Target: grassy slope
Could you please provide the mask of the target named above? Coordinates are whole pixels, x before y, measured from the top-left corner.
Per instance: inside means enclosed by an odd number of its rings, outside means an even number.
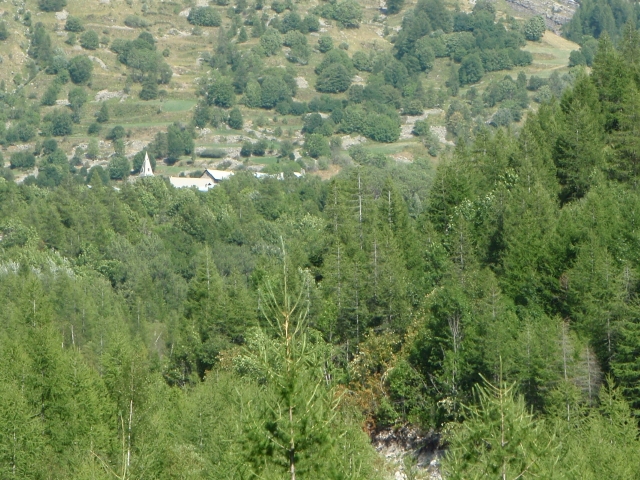
[[[128,98],[108,100],[112,118],[103,131],[115,125],[122,125],[131,132],[127,146],[127,153],[132,154],[153,138],[156,132],[177,121],[188,121],[196,101],[197,80],[209,72],[208,65],[199,65],[198,60],[203,53],[212,51],[219,28],[204,28],[201,36],[190,35],[191,27],[180,13],[195,3],[189,2],[180,3],[151,1],[145,18],[153,24],[148,29],[157,39],[159,52],[169,47],[171,53],[167,60],[174,72],[172,82],[166,86],[161,100],[144,102],[136,98],[141,85],[133,84]],[[57,19],[55,13],[38,12],[35,0],[28,0],[24,8],[3,2],[4,19],[9,25],[11,37],[0,45],[0,54],[3,59],[0,78],[12,87],[15,75],[19,73],[26,77],[28,39],[27,28],[13,18],[23,8],[32,12],[32,22],[43,22],[50,32],[54,45],[67,55],[88,54],[102,60],[104,68],[95,62],[90,99],[103,90],[115,92],[125,89],[126,68],[118,63],[114,54],[105,48],[90,52],[65,44],[64,20]],[[111,0],[108,4],[93,0],[69,0],[65,11],[80,18],[86,26],[112,41],[116,38],[134,38],[141,32],[124,26],[125,16],[133,14],[142,16],[142,3]],[[365,20],[358,30],[342,30],[328,21],[321,34],[331,35],[336,45],[347,41],[350,54],[358,50],[390,50],[393,46],[382,35],[385,25],[392,31],[399,29],[403,13],[386,18],[380,13],[378,0],[361,1],[365,9]],[[547,76],[553,71],[566,69],[569,53],[576,45],[548,31],[542,41],[525,47],[534,54],[534,63],[525,69],[526,73]],[[260,117],[267,122],[262,131],[271,132],[278,126],[294,140],[300,138],[301,119],[294,117],[277,117],[273,111],[250,111],[243,108],[246,121],[253,123]],[[75,146],[87,144],[89,138],[84,132],[102,103],[93,101],[85,107],[81,124],[74,135],[64,140],[62,146],[70,153]],[[371,149],[409,159],[426,153],[415,139],[406,139],[391,145],[370,145]],[[309,88],[300,89],[296,99],[307,102],[317,94],[314,89],[315,77],[313,69],[322,59],[322,54],[314,52],[307,66],[295,66],[299,75],[307,80]],[[219,136],[237,136],[238,131],[212,130],[196,140],[198,146],[240,146],[239,142],[227,142]],[[449,60],[438,58],[435,68],[425,79],[424,85],[442,89],[448,72]],[[24,89],[29,97],[39,98],[53,78],[40,72]],[[480,91],[493,79],[509,74],[516,78],[515,70],[510,72],[494,72],[485,76],[477,87]],[[282,53],[265,62],[275,66],[288,64]],[[317,1],[297,3],[298,10],[302,13],[316,5]],[[429,117],[433,124],[444,124],[444,115]],[[109,142],[102,142],[105,158],[112,151]],[[309,36],[309,42],[314,47],[318,34]],[[244,45],[248,48],[257,43],[257,39],[251,39]],[[265,157],[253,161],[270,163],[273,159]],[[226,24],[225,7],[218,7]],[[195,166],[202,167],[206,163],[198,159]],[[413,6],[414,2],[406,2],[405,11]],[[498,5],[509,13],[505,2]],[[66,98],[66,90],[60,94],[59,99]],[[460,8],[468,9],[470,5],[463,3]],[[183,162],[179,169],[189,169]],[[53,107],[43,107],[44,113]],[[176,168],[164,169],[175,173]]]

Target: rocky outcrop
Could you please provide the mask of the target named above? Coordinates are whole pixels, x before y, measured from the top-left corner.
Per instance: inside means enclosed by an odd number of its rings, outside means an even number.
[[[561,32],[562,25],[568,22],[572,17],[579,5],[575,0],[507,0],[512,7],[517,10],[530,15],[542,15],[545,19],[548,28],[558,34]]]
[[[413,427],[405,426],[403,427],[378,430],[371,435],[372,443],[375,449],[382,455],[393,470],[394,480],[405,480],[409,478],[416,478],[434,480],[442,480],[440,469],[440,459],[445,454],[440,442],[440,436],[434,432],[424,433]]]

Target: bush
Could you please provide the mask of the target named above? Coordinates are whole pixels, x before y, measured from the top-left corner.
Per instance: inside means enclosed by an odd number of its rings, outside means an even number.
[[[260,45],[267,56],[272,56],[277,54],[282,46],[283,42],[282,35],[276,30],[272,28],[268,28],[265,32],[260,38]]]
[[[569,67],[579,66],[584,65],[588,64],[587,63],[586,59],[582,52],[578,50],[574,50],[570,52],[569,61]]]
[[[387,0],[386,4],[387,6],[387,13],[390,14],[395,14],[401,11],[402,8],[404,4],[404,0]]]
[[[87,176],[87,183],[94,186],[99,185],[107,185],[109,182],[109,177],[108,173],[100,164],[91,168]]]
[[[126,132],[125,131],[123,127],[118,125],[119,126],[114,126],[112,129],[106,137],[107,140],[116,140],[124,138]]]
[[[70,16],[69,16],[66,21],[64,29],[69,32],[76,32],[74,33],[82,32],[84,31],[84,27],[81,21],[78,17]]]
[[[10,158],[10,164],[11,168],[16,168],[25,169],[34,167],[36,162],[35,156],[31,152],[24,151],[18,152],[12,154]]]
[[[120,180],[126,178],[130,173],[131,167],[129,161],[126,157],[122,156],[115,156],[110,160],[108,168],[109,174],[109,178],[113,180]]]
[[[529,19],[525,24],[524,29],[525,39],[532,41],[538,41],[543,35],[546,29],[545,21],[542,16],[536,16]]]
[[[226,155],[226,151],[223,149],[218,148],[215,148],[211,149],[206,149],[200,152],[199,156],[203,158],[215,158],[213,159],[224,158]]]
[[[316,90],[320,92],[331,93],[336,93],[345,92],[351,86],[351,76],[346,67],[338,63],[334,63],[322,71],[317,80],[316,85]]]
[[[243,125],[243,118],[240,111],[237,107],[232,109],[229,115],[229,117],[227,122],[230,128],[237,130],[242,129]]]
[[[268,147],[268,144],[266,140],[262,139],[255,143],[252,147],[252,154],[256,156],[264,156]]]
[[[484,69],[479,54],[471,54],[463,58],[462,63],[458,72],[459,77],[459,81],[461,85],[476,83],[481,80],[481,79],[484,74]]]
[[[65,111],[56,110],[51,116],[51,134],[58,137],[63,136],[71,135],[73,128],[73,123],[71,115]]]
[[[249,141],[244,141],[242,145],[242,147],[240,153],[241,156],[246,158],[250,157],[253,151],[253,144]]]
[[[40,10],[47,12],[58,12],[62,10],[67,4],[66,0],[39,0],[39,3],[38,3]]]
[[[42,145],[42,154],[44,155],[48,155],[52,153],[58,149],[58,145],[56,140],[52,138],[49,138],[44,141]]]
[[[93,68],[93,62],[87,57],[82,55],[74,57],[70,60],[68,68],[71,80],[76,84],[82,84],[87,82],[90,80]]]
[[[370,113],[366,118],[364,127],[362,132],[366,137],[378,142],[389,143],[397,141],[400,135],[400,127],[398,123],[388,116],[374,113]]]
[[[323,156],[329,156],[331,153],[329,143],[326,137],[322,135],[318,134],[311,134],[306,137],[304,144],[304,149],[307,154],[311,157],[316,158]]]
[[[0,21],[0,41],[3,41],[7,39],[9,35],[9,33],[7,27],[6,22],[2,21]]]
[[[54,81],[47,89],[42,96],[40,103],[45,106],[52,106],[56,104],[57,99],[60,92],[60,87],[58,83]]]
[[[217,11],[211,7],[206,6],[204,7],[195,7],[191,8],[190,12],[187,18],[188,22],[193,25],[197,26],[216,27],[221,25],[221,18]]]
[[[533,91],[537,91],[539,89],[543,86],[548,84],[548,80],[545,79],[534,75],[532,75],[529,79],[528,85],[527,86],[527,90]]]
[[[147,20],[135,15],[129,15],[125,18],[124,23],[125,25],[131,28],[145,28],[150,26],[152,24]]]
[[[152,100],[157,98],[159,93],[158,90],[158,85],[156,79],[153,77],[147,77],[143,83],[142,88],[139,94],[140,99],[147,101]]]
[[[99,37],[97,33],[93,30],[89,30],[81,35],[80,40],[80,45],[84,48],[88,50],[96,50],[99,46]]]
[[[94,122],[89,125],[87,132],[90,135],[97,135],[100,133],[102,126],[98,123]]]
[[[373,69],[373,61],[370,55],[368,55],[361,51],[358,51],[353,54],[352,61],[354,66],[357,70],[362,71],[371,72]]]
[[[22,121],[8,129],[5,135],[6,141],[10,143],[27,142],[34,138],[37,132],[35,128],[31,125],[23,121]]]
[[[346,0],[342,2],[336,3],[333,9],[333,19],[341,23],[346,28],[358,28],[363,16],[362,12],[362,8],[360,4],[354,0]]]
[[[503,126],[508,126],[513,120],[512,113],[510,109],[506,108],[499,108],[493,116],[490,123],[494,126],[498,127]]]
[[[321,53],[325,53],[332,49],[333,47],[333,42],[332,38],[328,35],[324,35],[319,38],[318,43],[318,48]]]

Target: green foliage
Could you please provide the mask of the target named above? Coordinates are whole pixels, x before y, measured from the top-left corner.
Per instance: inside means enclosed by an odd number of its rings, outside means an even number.
[[[139,94],[140,99],[147,101],[149,100],[153,100],[157,98],[159,93],[158,90],[158,83],[155,77],[149,75],[142,83],[142,88]]]
[[[227,122],[230,128],[237,130],[241,130],[243,126],[243,117],[241,111],[236,107],[231,110],[229,114],[228,120]]]
[[[148,28],[151,24],[149,21],[143,18],[136,15],[127,15],[124,21],[125,25],[132,28]]]
[[[546,29],[544,18],[538,15],[531,18],[525,23],[524,28],[524,34],[526,39],[532,41],[539,41],[543,35]]]
[[[34,167],[36,160],[33,154],[30,152],[22,151],[24,152],[17,152],[12,154],[10,158],[10,164],[11,168],[23,168],[25,169]]]
[[[391,0],[387,2],[387,13],[390,14],[395,14],[401,11],[404,5],[404,0]]]
[[[473,54],[465,57],[462,61],[460,68],[458,72],[460,84],[463,85],[475,83],[479,82],[484,74],[484,70],[482,62],[478,54]]]
[[[235,93],[233,85],[230,78],[226,77],[218,77],[208,86],[207,93],[207,103],[210,105],[216,105],[225,108],[229,108],[233,106],[235,102]]]
[[[65,31],[79,33],[77,32],[82,32],[84,31],[84,27],[81,21],[78,17],[70,16],[68,16],[64,26]]]
[[[305,138],[304,147],[305,152],[312,158],[317,158],[322,156],[326,156],[330,155],[329,143],[326,137],[320,134],[315,133],[309,135]]]
[[[69,62],[68,70],[71,80],[76,84],[84,84],[88,82],[91,78],[92,73],[93,69],[93,62],[87,57],[82,55],[73,57]]]
[[[512,478],[527,475],[543,475],[552,473],[545,471],[543,463],[545,458],[554,455],[556,447],[553,435],[545,431],[544,426],[539,424],[528,411],[523,398],[515,396],[515,387],[502,384],[495,387],[487,382],[484,386],[477,387],[478,407],[470,407],[467,413],[468,418],[453,435],[443,468],[449,478],[454,479],[492,477]]]
[[[351,76],[346,67],[339,63],[334,63],[323,69],[321,73],[320,73],[316,82],[316,90],[320,92],[329,93],[336,93],[345,92],[351,86]]]
[[[113,180],[120,180],[124,179],[129,176],[131,168],[130,162],[126,157],[122,156],[116,155],[109,161],[108,170],[109,174],[109,178]]]
[[[38,5],[40,9],[45,12],[58,12],[62,10],[67,4],[66,0],[39,0]]]
[[[39,22],[34,27],[31,37],[31,43],[28,50],[28,54],[40,65],[48,65],[51,60],[52,52],[51,39],[43,24]]]
[[[104,101],[96,115],[96,121],[99,123],[107,123],[109,120],[110,116],[109,115],[109,111],[108,106]]]
[[[8,40],[9,34],[7,26],[5,21],[0,21],[0,41]]]
[[[282,35],[276,30],[272,28],[268,28],[260,37],[260,45],[265,55],[270,56],[276,55],[280,50],[282,46],[283,42]]]
[[[85,32],[80,36],[80,44],[84,49],[91,50],[96,50],[99,46],[99,37],[97,33],[93,30],[89,30]]]
[[[71,135],[73,130],[73,123],[72,118],[70,114],[64,111],[60,110],[56,110],[50,115],[51,129],[51,134],[54,136],[64,136]]]
[[[206,6],[204,7],[192,7],[187,18],[188,22],[193,25],[199,26],[216,27],[221,25],[221,17],[215,9],[211,7]]]

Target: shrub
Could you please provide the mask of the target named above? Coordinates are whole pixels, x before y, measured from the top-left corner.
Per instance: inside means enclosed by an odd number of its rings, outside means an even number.
[[[152,24],[147,20],[135,15],[129,15],[125,18],[124,23],[125,25],[131,28],[145,28],[150,26]]]
[[[318,134],[311,134],[306,137],[304,144],[304,149],[307,154],[311,157],[316,158],[323,156],[329,156],[331,153],[329,143],[326,137],[322,135]]]
[[[190,12],[187,18],[188,22],[193,25],[198,26],[216,27],[221,25],[221,18],[217,11],[211,7],[206,6],[204,7],[195,7],[191,8]]]
[[[362,51],[358,51],[353,54],[352,61],[354,66],[357,70],[369,72],[373,70],[373,62],[371,56],[366,54]]]
[[[240,110],[236,107],[231,110],[229,117],[227,122],[230,128],[237,130],[242,129],[243,125],[243,118]]]
[[[18,168],[22,169],[33,168],[36,162],[35,156],[31,152],[24,151],[18,152],[12,154],[10,158],[10,164],[11,168]]]
[[[226,151],[223,149],[218,148],[214,148],[212,149],[208,149],[202,150],[199,154],[200,157],[205,158],[215,158],[213,159],[224,158],[226,155]]]
[[[334,63],[322,71],[317,80],[316,85],[316,90],[320,92],[331,93],[338,93],[346,91],[351,86],[351,76],[345,66],[338,63]]]
[[[96,50],[99,46],[99,37],[97,33],[93,30],[89,30],[81,35],[80,40],[80,45],[84,48],[88,50]]]
[[[324,35],[319,38],[318,43],[318,48],[321,53],[325,53],[332,49],[333,47],[333,41],[331,37],[327,35]]]
[[[118,125],[113,127],[106,137],[107,140],[116,140],[124,138],[126,132],[125,131],[123,127]]]
[[[82,32],[84,31],[84,27],[81,21],[78,17],[70,16],[69,16],[66,21],[64,29],[69,32],[76,32],[74,33]]]
[[[143,83],[142,89],[139,94],[140,99],[147,101],[152,100],[157,98],[159,93],[158,90],[158,85],[156,79],[153,77],[147,77]]]
[[[264,156],[268,147],[268,144],[266,140],[262,139],[255,143],[252,147],[252,154],[256,156]]]
[[[533,17],[526,22],[524,26],[524,32],[526,40],[534,41],[538,41],[543,35],[546,29],[545,21],[540,15]]]
[[[72,118],[70,114],[65,111],[56,110],[51,116],[51,134],[54,136],[66,136],[72,134],[73,124]]]
[[[484,74],[484,69],[479,54],[473,54],[465,56],[458,72],[459,77],[459,81],[461,85],[476,83],[481,79]]]
[[[38,4],[40,9],[41,10],[47,12],[58,12],[62,10],[67,4],[66,0],[39,0]]]
[[[76,84],[82,84],[87,82],[90,80],[93,68],[93,63],[88,57],[81,55],[82,56],[77,56],[71,59],[69,63],[68,70],[72,81]]]
[[[249,141],[244,141],[241,148],[240,155],[243,157],[250,157],[253,151],[253,144]]]
[[[387,0],[386,4],[387,6],[387,13],[390,14],[395,14],[399,12],[402,8],[404,4],[404,0]]]
[[[102,126],[98,123],[94,122],[89,125],[87,132],[90,135],[97,135],[100,133]]]
[[[110,160],[108,168],[109,174],[109,178],[114,180],[118,180],[126,178],[129,175],[131,168],[129,161],[126,157],[122,156],[115,156]]]
[[[264,51],[267,56],[272,56],[276,54],[280,49],[283,43],[282,35],[276,30],[272,28],[268,28],[265,32],[260,38],[260,45]]]
[[[7,27],[6,22],[2,21],[0,21],[0,41],[3,41],[7,39],[9,35],[9,33]]]

